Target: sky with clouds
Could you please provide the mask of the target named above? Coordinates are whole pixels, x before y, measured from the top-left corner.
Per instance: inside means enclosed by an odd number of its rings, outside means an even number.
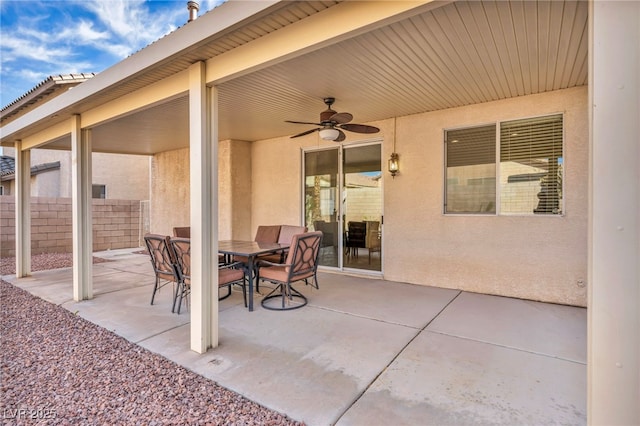
[[[35,0],[0,0],[0,106],[6,106],[26,93],[50,76],[62,74],[100,72],[185,24],[189,16],[186,0]],[[220,4],[223,0],[200,0],[200,15]]]

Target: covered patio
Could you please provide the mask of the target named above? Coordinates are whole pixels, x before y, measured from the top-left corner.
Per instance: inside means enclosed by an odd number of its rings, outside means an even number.
[[[132,249],[94,253],[110,261],[94,265],[95,294],[91,301],[73,302],[70,268],[38,272],[28,278],[2,277],[10,282],[128,339],[260,404],[310,425],[437,424],[586,424],[586,309],[379,280],[326,273],[320,273],[320,289],[301,289],[311,300],[306,308],[284,314],[259,308],[250,313],[244,307],[240,291],[220,303],[220,346],[200,356],[189,349],[189,313],[172,314],[170,287],[162,289],[153,306],[149,305],[153,276],[147,255],[135,254]]]
[[[640,196],[638,128],[639,6],[638,2],[574,1],[547,2],[403,1],[229,1],[62,95],[27,110],[2,126],[1,145],[16,147],[16,260],[20,286],[31,283],[30,256],[29,151],[39,148],[71,150],[73,159],[73,298],[83,310],[106,301],[110,294],[100,287],[116,275],[92,264],[91,151],[154,156],[152,232],[169,234],[171,226],[192,226],[192,303],[188,320],[178,326],[190,329],[176,354],[197,365],[225,351],[225,339],[265,338],[241,327],[245,322],[227,320],[234,311],[213,298],[217,283],[214,259],[219,239],[250,239],[258,225],[274,223],[305,224],[302,152],[372,143],[380,145],[382,164],[393,152],[400,153],[400,172],[394,179],[382,174],[383,210],[380,280],[331,276],[337,281],[347,279],[369,284],[362,290],[338,300],[302,311],[328,315],[361,308],[378,283],[410,282],[418,293],[411,323],[397,317],[380,318],[370,312],[352,312],[346,319],[360,321],[370,316],[376,326],[400,327],[406,338],[374,368],[354,381],[377,385],[392,401],[395,394],[386,390],[397,353],[408,352],[420,341],[458,336],[443,318],[468,298],[538,305],[501,296],[579,306],[560,309],[588,311],[588,408],[590,423],[637,423],[640,417],[639,398],[639,226]],[[445,131],[550,115],[562,115],[562,209],[548,214],[477,214],[446,214]],[[381,128],[374,141],[356,134],[339,143],[319,139],[317,132],[292,140],[289,136],[307,130],[284,120],[314,120],[322,97],[336,96],[338,110],[353,112],[357,121]],[[481,333],[499,329],[485,309],[472,323],[490,322],[479,330],[461,331],[477,342],[491,342],[496,351],[520,347],[517,342]],[[379,334],[368,334],[356,371],[377,347]],[[373,388],[344,386],[363,398],[345,398],[355,411]],[[407,376],[405,382],[447,372],[447,366],[433,360],[437,368]],[[399,292],[390,290],[377,312],[389,312],[401,299]],[[464,385],[477,383],[493,360],[490,354]],[[342,369],[331,348],[310,353]],[[268,329],[270,342],[284,339],[276,322]],[[529,356],[547,351],[536,346],[516,353]],[[528,327],[509,317],[504,324],[518,324],[517,337]],[[253,379],[247,397],[262,382]],[[330,419],[349,419],[343,410]],[[499,192],[498,178],[486,179]],[[465,392],[463,385],[443,392]],[[288,341],[290,351],[300,347],[295,341]],[[537,333],[546,330],[535,320]],[[424,346],[416,358],[430,352]],[[473,397],[457,394],[452,399]],[[560,319],[551,328],[563,326]]]

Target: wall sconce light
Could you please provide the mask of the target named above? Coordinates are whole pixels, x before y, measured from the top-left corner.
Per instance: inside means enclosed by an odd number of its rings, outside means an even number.
[[[391,175],[393,179],[398,172],[399,172],[399,157],[397,153],[393,152],[390,157],[388,161],[388,169]]]
[[[388,161],[388,169],[393,179],[395,176],[399,171],[399,156],[396,152],[396,119],[394,116],[394,122],[393,145],[393,151]]]

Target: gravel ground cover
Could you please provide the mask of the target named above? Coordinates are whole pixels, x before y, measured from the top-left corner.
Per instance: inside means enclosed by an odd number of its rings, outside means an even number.
[[[162,357],[136,345],[58,306],[54,305],[4,281],[0,281],[0,346],[1,350],[0,415],[3,424],[118,425],[303,425],[281,414],[268,409]]]
[[[31,271],[38,271],[63,268],[73,266],[72,255],[69,253],[48,253],[44,254],[32,255],[31,262]],[[0,259],[0,275],[4,275],[15,274],[15,257],[5,257]],[[102,258],[94,257],[93,260],[93,264],[97,263],[108,262],[108,260]]]

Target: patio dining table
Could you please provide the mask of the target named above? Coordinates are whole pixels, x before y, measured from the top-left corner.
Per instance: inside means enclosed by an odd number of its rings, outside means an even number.
[[[222,240],[218,242],[218,252],[226,257],[235,256],[242,256],[247,258],[247,267],[249,287],[249,292],[248,307],[249,311],[253,311],[253,284],[254,278],[253,276],[255,260],[259,255],[279,253],[289,248],[290,244],[266,243],[252,241],[234,240]]]

